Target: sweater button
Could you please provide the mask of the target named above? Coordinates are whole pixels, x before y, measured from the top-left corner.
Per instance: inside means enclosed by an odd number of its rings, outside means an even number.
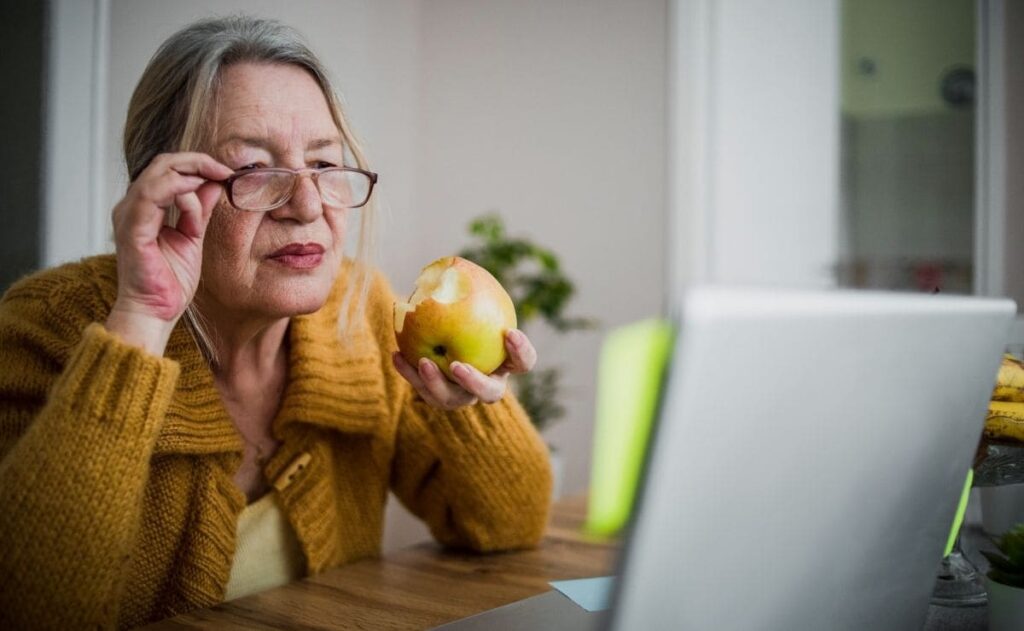
[[[291,461],[282,474],[277,477],[273,484],[274,489],[280,492],[289,486],[294,482],[300,472],[305,469],[311,460],[311,455],[307,452],[303,452]]]

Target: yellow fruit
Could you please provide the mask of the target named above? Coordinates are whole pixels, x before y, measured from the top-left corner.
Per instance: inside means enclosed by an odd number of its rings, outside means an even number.
[[[1024,402],[991,401],[985,423],[985,435],[991,438],[1024,442]]]
[[[1004,355],[997,377],[996,385],[993,392],[992,399],[997,401],[1024,402],[1024,364],[1018,359],[1010,355]]]
[[[394,309],[396,337],[401,354],[414,367],[422,357],[430,358],[451,379],[450,364],[455,361],[467,363],[486,375],[498,368],[506,360],[505,334],[517,325],[514,304],[505,290],[489,272],[475,263],[459,257],[444,257],[425,267],[416,281],[416,289],[407,303],[397,302]]]

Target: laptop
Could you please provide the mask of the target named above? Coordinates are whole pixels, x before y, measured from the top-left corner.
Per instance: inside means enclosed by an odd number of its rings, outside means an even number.
[[[976,445],[1016,305],[1010,300],[871,292],[698,287],[685,292],[673,321],[675,333],[612,597],[608,611],[589,613],[554,591],[443,626],[448,630],[499,628],[547,629],[898,630],[921,628],[928,612],[929,596]]]

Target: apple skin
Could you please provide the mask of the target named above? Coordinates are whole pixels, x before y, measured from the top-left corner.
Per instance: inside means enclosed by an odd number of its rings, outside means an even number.
[[[457,273],[457,292],[439,300],[429,295],[415,305],[415,310],[405,313],[404,322],[399,323],[400,311],[396,304],[396,338],[401,355],[415,368],[423,356],[433,361],[448,378],[452,379],[450,364],[456,361],[471,365],[484,374],[490,374],[506,360],[505,334],[517,325],[514,303],[505,290],[488,271],[476,264],[460,257],[444,257],[425,267],[417,283],[426,276]]]

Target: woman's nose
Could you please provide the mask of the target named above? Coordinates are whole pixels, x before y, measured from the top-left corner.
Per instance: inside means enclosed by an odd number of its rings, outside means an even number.
[[[309,174],[300,174],[296,179],[292,195],[288,202],[271,212],[276,219],[284,219],[289,218],[305,223],[309,223],[319,218],[323,213],[323,205],[320,193],[317,185]]]

